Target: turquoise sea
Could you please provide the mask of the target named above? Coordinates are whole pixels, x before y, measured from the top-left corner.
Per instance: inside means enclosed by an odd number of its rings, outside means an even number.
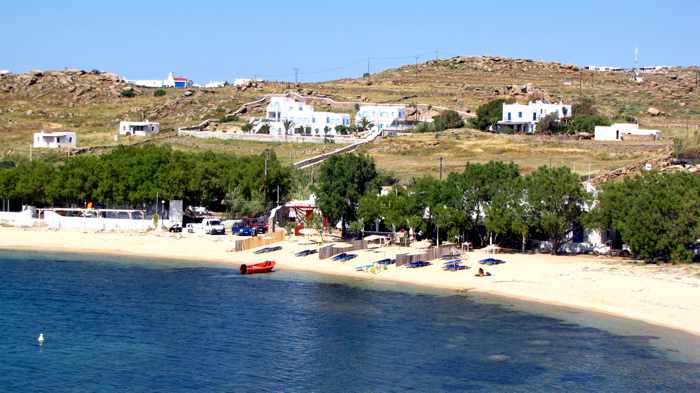
[[[657,344],[657,336],[646,334],[624,334],[583,323],[598,318],[593,314],[577,313],[580,323],[548,313],[513,307],[497,300],[485,301],[472,295],[425,291],[415,288],[338,281],[321,276],[280,271],[271,275],[241,276],[233,269],[179,262],[83,255],[0,252],[0,392],[364,392],[700,392],[700,364]],[[700,339],[684,338],[684,346],[700,345]],[[40,347],[35,338],[43,331],[46,341]]]

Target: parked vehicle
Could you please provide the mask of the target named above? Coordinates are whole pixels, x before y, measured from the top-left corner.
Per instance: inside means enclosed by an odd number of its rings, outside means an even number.
[[[225,234],[225,228],[221,220],[217,219],[204,219],[202,222],[202,228],[205,234],[213,235],[216,234]]]
[[[197,227],[198,224],[188,223],[185,227],[186,232],[190,233],[194,233],[196,231]]]
[[[182,232],[183,229],[180,223],[175,223],[168,228],[168,231],[172,233],[178,233]]]
[[[257,233],[252,228],[248,227],[243,227],[235,228],[236,227],[232,228],[232,233],[239,236],[253,236]]]
[[[272,272],[277,262],[271,261],[264,262],[250,265],[242,264],[240,267],[240,274],[249,274],[268,273]]]

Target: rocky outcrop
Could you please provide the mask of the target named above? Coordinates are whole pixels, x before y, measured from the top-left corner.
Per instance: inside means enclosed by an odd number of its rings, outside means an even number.
[[[60,105],[77,104],[88,102],[104,102],[121,96],[122,91],[130,87],[122,78],[115,74],[107,72],[93,71],[89,72],[76,69],[67,69],[62,71],[46,71],[34,70],[26,73],[5,75],[0,80],[0,92],[13,95],[17,98],[32,100],[42,100],[49,104]],[[139,90],[131,87],[136,94],[141,94]]]

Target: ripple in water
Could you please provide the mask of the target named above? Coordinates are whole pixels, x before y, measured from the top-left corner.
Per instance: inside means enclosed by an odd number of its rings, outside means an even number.
[[[232,269],[156,264],[145,261],[90,261],[96,257],[58,256],[0,252],[0,354],[0,387],[2,392],[239,392],[243,391],[346,392],[389,392],[393,391],[446,392],[618,391],[623,392],[700,391],[700,365],[670,360],[667,354],[650,345],[651,337],[618,335],[552,318],[516,311],[494,304],[479,303],[460,296],[440,296],[371,290],[285,275],[249,277],[232,274]],[[47,341],[41,348],[35,343],[38,332],[44,332]]]

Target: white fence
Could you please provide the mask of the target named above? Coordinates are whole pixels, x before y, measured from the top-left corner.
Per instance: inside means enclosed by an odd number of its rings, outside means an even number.
[[[63,229],[72,230],[107,231],[124,231],[141,232],[153,229],[155,228],[151,219],[123,219],[96,217],[70,217],[62,216],[52,211],[44,211],[44,221],[50,229],[59,230]]]
[[[178,136],[189,136],[204,139],[239,140],[243,140],[272,143],[311,143],[320,144],[325,143],[328,139],[338,144],[351,144],[359,142],[363,140],[358,138],[341,136],[337,136],[330,138],[312,136],[290,135],[286,137],[282,136],[262,134],[234,133],[230,133],[215,131],[195,131],[179,129]]]

